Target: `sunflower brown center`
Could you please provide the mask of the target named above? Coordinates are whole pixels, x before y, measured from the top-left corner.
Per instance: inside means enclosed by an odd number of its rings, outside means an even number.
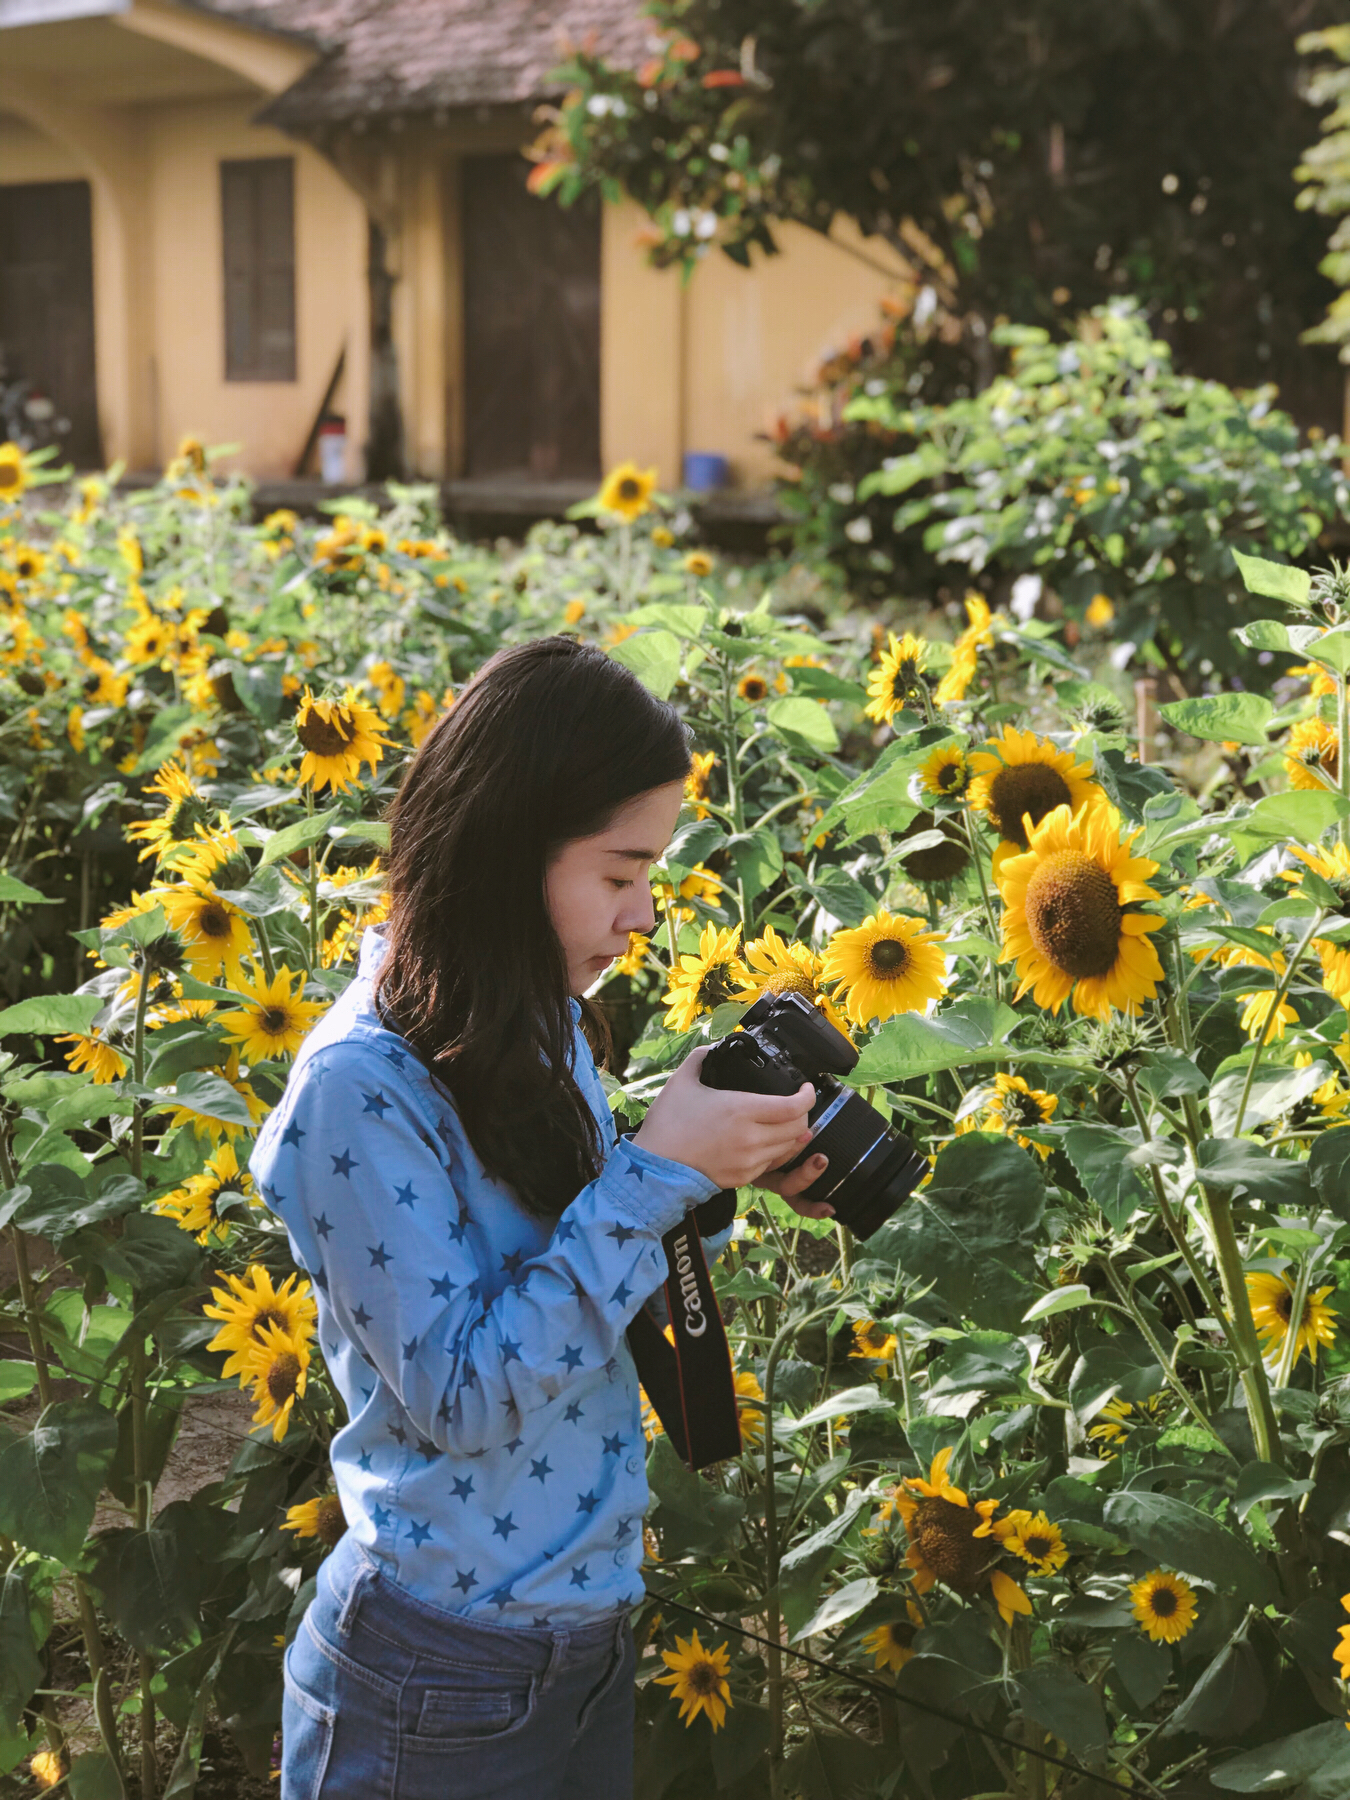
[[[1286,1290],[1281,1292],[1274,1302],[1274,1309],[1287,1326],[1292,1316],[1293,1295]]]
[[[930,1497],[920,1501],[914,1514],[910,1530],[925,1563],[938,1579],[960,1592],[971,1592],[976,1588],[990,1558],[989,1540],[976,1540],[973,1534],[979,1522],[975,1511],[939,1497]]]
[[[1157,1618],[1169,1618],[1176,1613],[1178,1606],[1178,1597],[1174,1591],[1166,1587],[1157,1587],[1149,1597],[1150,1609]]]
[[[1023,849],[1027,849],[1027,839],[1023,821],[1023,814],[1029,814],[1034,826],[1059,805],[1071,804],[1072,797],[1067,784],[1058,770],[1044,763],[1033,762],[1010,765],[1000,770],[991,780],[989,812],[1002,838],[1015,842]]]
[[[765,990],[777,994],[789,992],[798,994],[811,1001],[816,1000],[815,987],[809,977],[798,971],[779,971],[767,977],[764,983]]]
[[[968,852],[949,823],[942,826],[945,839],[943,843],[915,851],[902,859],[902,867],[910,878],[921,883],[934,883],[948,881],[959,875],[968,862]],[[902,839],[935,829],[938,823],[933,812],[925,811],[916,815],[902,835]]]
[[[1051,854],[1037,867],[1027,885],[1025,907],[1028,929],[1036,949],[1060,970],[1076,979],[1105,976],[1113,966],[1118,955],[1122,914],[1118,892],[1110,876],[1083,851],[1068,849]]]
[[[1050,1555],[1054,1548],[1053,1540],[1043,1535],[1038,1534],[1024,1537],[1022,1541],[1025,1551],[1030,1558],[1039,1561],[1043,1560]]]
[[[277,1406],[283,1406],[294,1397],[297,1391],[301,1368],[298,1356],[291,1350],[279,1352],[270,1362],[266,1374],[266,1384],[269,1395]]]
[[[20,477],[20,465],[12,459],[6,458],[0,461],[0,491],[7,490],[18,486]]]
[[[718,1692],[721,1678],[715,1665],[707,1661],[697,1661],[686,1672],[686,1682],[691,1691],[700,1696],[709,1696]]]
[[[1015,1126],[1029,1126],[1040,1125],[1044,1120],[1040,1104],[1031,1095],[1015,1090],[1002,1096],[1000,1108],[1004,1121]]]
[[[698,992],[699,1003],[714,1008],[731,1000],[735,994],[729,969],[725,963],[713,963],[706,968],[700,980]]]
[[[231,934],[231,923],[230,916],[223,906],[216,904],[208,904],[199,911],[197,922],[198,928],[203,938],[228,939]]]
[[[265,1307],[256,1312],[251,1328],[251,1335],[258,1341],[262,1342],[264,1328],[269,1325],[273,1325],[283,1332],[287,1329],[288,1322],[284,1314],[273,1308]]]
[[[279,1035],[288,1028],[288,1014],[283,1007],[266,1007],[258,1014],[258,1028],[271,1035]]]
[[[911,954],[908,944],[900,939],[880,938],[868,946],[866,953],[869,974],[875,978],[885,980],[898,979],[909,965]]]
[[[334,757],[344,753],[355,733],[350,722],[338,713],[330,723],[315,712],[311,712],[297,727],[297,735],[305,749],[320,757]]]
[[[767,684],[760,677],[747,677],[742,681],[741,688],[743,697],[749,700],[755,701],[763,698],[767,692]]]
[[[964,772],[962,763],[954,760],[943,765],[936,773],[936,785],[942,792],[948,792],[958,787],[961,783]]]
[[[327,1545],[335,1546],[346,1531],[346,1521],[339,1501],[335,1495],[329,1495],[320,1499],[316,1511],[317,1536]]]

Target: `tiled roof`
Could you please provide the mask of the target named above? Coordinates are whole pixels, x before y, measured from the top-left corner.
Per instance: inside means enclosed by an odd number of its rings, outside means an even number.
[[[634,63],[644,57],[653,26],[640,12],[641,0],[188,0],[189,4],[249,24],[306,36],[329,52],[259,115],[263,121],[284,126],[306,125],[372,113],[390,114],[529,102],[554,90],[548,78],[570,45],[591,43],[616,61]]]

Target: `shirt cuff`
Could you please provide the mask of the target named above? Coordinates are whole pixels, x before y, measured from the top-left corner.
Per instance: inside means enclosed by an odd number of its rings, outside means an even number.
[[[662,1235],[679,1223],[689,1208],[719,1192],[718,1184],[692,1167],[654,1153],[628,1138],[619,1138],[597,1185],[604,1190],[606,1199],[639,1224]]]

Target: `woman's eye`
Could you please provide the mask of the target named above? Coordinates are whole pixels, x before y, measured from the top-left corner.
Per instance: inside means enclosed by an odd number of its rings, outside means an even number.
[[[618,890],[624,890],[632,887],[633,883],[631,879],[621,878],[609,878],[611,886]]]

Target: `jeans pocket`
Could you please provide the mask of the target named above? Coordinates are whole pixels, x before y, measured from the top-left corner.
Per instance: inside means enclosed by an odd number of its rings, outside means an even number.
[[[536,1707],[538,1681],[522,1675],[490,1674],[485,1671],[481,1676],[434,1687],[423,1692],[415,1735],[423,1744],[448,1747],[456,1743],[474,1743],[501,1737],[522,1728]]]
[[[282,1757],[280,1800],[319,1800],[333,1742],[336,1712],[300,1686],[291,1671],[289,1650],[283,1662]]]
[[[584,1729],[600,1706],[627,1672],[630,1687],[635,1675],[636,1657],[631,1629],[626,1623],[619,1641],[614,1648],[607,1669],[584,1700],[577,1717],[577,1734]]]

